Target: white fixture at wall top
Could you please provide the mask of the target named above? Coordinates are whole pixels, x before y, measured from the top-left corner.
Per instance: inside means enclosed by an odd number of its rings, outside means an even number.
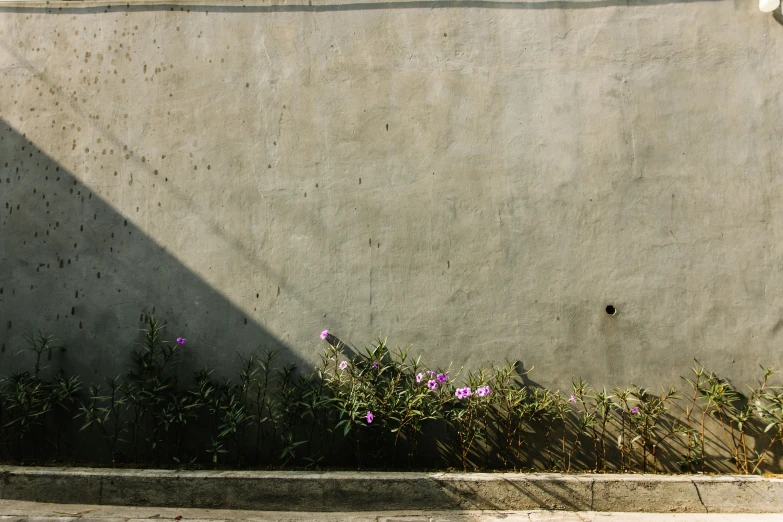
[[[763,12],[768,13],[773,11],[780,6],[780,0],[759,0],[759,9]]]

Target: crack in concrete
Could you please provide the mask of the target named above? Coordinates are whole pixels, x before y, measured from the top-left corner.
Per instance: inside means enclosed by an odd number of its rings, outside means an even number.
[[[705,511],[705,513],[709,513],[709,510],[705,504],[700,493],[700,491],[697,484],[695,480],[691,480],[691,482],[696,490],[697,495],[699,500]]]
[[[595,493],[594,488],[595,490],[595,479],[591,479],[591,493],[590,510],[593,511],[594,509],[594,505]]]

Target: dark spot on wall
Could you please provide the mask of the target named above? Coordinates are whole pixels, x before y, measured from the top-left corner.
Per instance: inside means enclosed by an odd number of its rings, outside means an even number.
[[[363,183],[362,182],[361,176],[359,179],[359,184]]]
[[[607,305],[609,306],[606,306],[605,310],[608,315],[615,315],[617,312],[616,308],[612,305]]]
[[[8,322],[8,329],[11,329],[12,327],[12,322],[10,319]]]
[[[244,325],[247,325],[248,323],[247,317],[246,319],[245,317],[243,321]]]
[[[447,269],[450,269],[450,262],[451,261],[447,260]]]
[[[97,278],[100,279],[101,275],[100,277],[100,272],[97,272]]]
[[[388,122],[385,126],[385,127],[388,132],[389,128]]]

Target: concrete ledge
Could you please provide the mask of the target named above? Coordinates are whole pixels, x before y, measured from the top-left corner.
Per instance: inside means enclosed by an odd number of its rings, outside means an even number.
[[[168,507],[187,506],[197,508],[266,510],[274,511],[473,510],[546,510],[705,513],[755,512],[766,513],[783,512],[783,479],[742,476],[589,475],[489,473],[425,473],[206,471],[134,470],[72,468],[40,468],[0,466],[0,499],[56,503]]]

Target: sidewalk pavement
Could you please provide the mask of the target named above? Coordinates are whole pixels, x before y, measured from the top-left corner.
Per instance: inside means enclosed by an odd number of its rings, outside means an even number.
[[[602,512],[530,511],[440,511],[424,512],[402,511],[370,512],[301,512],[226,510],[213,509],[138,507],[40,503],[8,500],[0,500],[0,522],[159,522],[168,521],[193,522],[428,522],[620,522],[783,522],[783,514],[730,514],[681,514]]]

